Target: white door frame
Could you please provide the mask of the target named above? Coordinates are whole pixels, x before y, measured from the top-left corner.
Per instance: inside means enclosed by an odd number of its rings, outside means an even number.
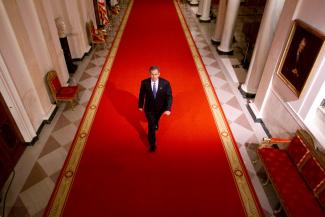
[[[0,91],[19,129],[21,134],[23,137],[25,142],[31,142],[36,136],[36,132],[25,109],[17,90],[11,77],[7,67],[0,52]]]

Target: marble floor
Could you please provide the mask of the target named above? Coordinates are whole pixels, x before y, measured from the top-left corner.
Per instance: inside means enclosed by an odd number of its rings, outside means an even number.
[[[72,81],[78,83],[80,90],[80,100],[78,105],[72,110],[63,104],[60,105],[56,114],[52,122],[44,127],[37,142],[33,146],[29,146],[18,163],[15,168],[16,173],[11,186],[9,190],[5,208],[6,212],[5,216],[16,217],[35,217],[42,216],[56,182],[85,109],[112,42],[125,11],[127,1],[122,1],[121,10],[120,15],[114,17],[113,26],[109,34],[107,44],[107,48],[100,48],[94,49],[78,63],[78,69],[72,77]],[[223,108],[243,159],[265,214],[266,217],[273,216],[271,207],[275,207],[278,202],[271,186],[263,187],[261,184],[261,178],[263,174],[260,163],[255,164],[251,163],[256,159],[256,148],[258,144],[266,134],[260,124],[254,122],[246,107],[248,102],[241,95],[237,87],[241,81],[235,79],[238,68],[234,67],[240,61],[233,56],[219,56],[216,51],[210,40],[215,23],[200,23],[195,15],[196,7],[191,7],[187,4],[181,4],[182,10],[194,39]],[[8,186],[10,181],[10,177],[4,188],[5,190]],[[1,200],[0,209],[3,210],[3,200]],[[242,75],[246,72],[243,68]],[[2,196],[6,193],[3,189]]]

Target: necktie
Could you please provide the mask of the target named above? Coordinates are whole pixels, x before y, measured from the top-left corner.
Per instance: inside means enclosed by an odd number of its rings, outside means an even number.
[[[153,92],[154,98],[156,98],[157,90],[156,86],[156,82],[153,82]]]

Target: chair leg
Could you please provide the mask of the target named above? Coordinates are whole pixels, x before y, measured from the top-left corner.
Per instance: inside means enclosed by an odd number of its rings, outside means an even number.
[[[282,209],[282,207],[280,203],[279,203],[277,208],[272,212],[276,215],[280,213],[281,213]]]
[[[75,102],[73,100],[71,101],[69,101],[70,107],[72,111],[75,111],[75,106],[73,102]]]
[[[79,92],[77,92],[76,99],[75,98],[76,103],[77,105],[80,99]]]
[[[56,104],[59,108],[61,104],[61,102],[60,101],[56,101]]]
[[[77,97],[73,100],[74,105],[80,104],[79,103],[79,97],[77,93]]]
[[[262,183],[262,186],[267,186],[269,183],[269,177],[267,175],[267,180],[266,178],[265,182]]]

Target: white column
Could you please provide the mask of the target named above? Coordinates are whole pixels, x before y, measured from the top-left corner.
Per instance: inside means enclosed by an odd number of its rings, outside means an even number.
[[[30,75],[30,72],[26,63],[21,49],[18,42],[14,31],[12,27],[10,22],[9,17],[2,1],[0,1],[0,42],[0,52],[2,56],[3,60],[1,66],[1,70],[3,74],[7,71],[12,80],[21,100],[24,109],[25,109],[29,119],[29,121],[27,120],[25,115],[23,115],[24,122],[28,125],[28,122],[31,122],[33,126],[33,130],[27,126],[28,132],[29,135],[23,137],[28,141],[34,134],[40,125],[42,121],[44,115],[44,111],[41,104],[40,99],[37,93],[36,87],[34,85]],[[6,80],[4,76],[5,81],[10,82]]]
[[[58,34],[55,22],[55,17],[52,10],[50,0],[42,0],[42,2],[44,9],[46,13],[46,17],[45,15],[47,25],[49,29],[49,33],[51,42],[51,48],[53,48],[54,55],[51,57],[55,56],[57,64],[57,72],[60,79],[61,83],[63,86],[67,85],[67,81],[69,80],[69,75],[66,64],[63,51],[60,43]]]
[[[221,42],[220,46],[217,47],[218,51],[225,53],[229,53],[233,51],[232,46],[233,35],[237,16],[240,4],[240,0],[228,0],[228,4],[227,6],[225,22],[222,35]]]
[[[92,20],[96,28],[97,28],[95,12],[94,7],[93,0],[84,0],[87,13],[87,21]]]
[[[37,62],[40,68],[43,73],[42,78],[46,73],[46,72],[52,69],[53,64],[50,57],[48,48],[42,30],[40,23],[34,3],[34,1],[18,0],[17,0],[17,4],[19,8],[20,14],[24,23],[28,35],[30,40],[29,40],[32,46],[32,48],[36,57],[38,61]]]
[[[268,56],[269,56],[266,61],[260,82],[255,97],[254,102],[249,103],[249,108],[253,111],[255,117],[259,119],[263,118],[263,113],[266,107],[271,105],[267,105],[269,95],[271,91],[272,87],[273,76],[274,76],[276,72],[277,66],[281,58],[282,53],[282,49],[284,49],[287,39],[289,33],[291,28],[292,22],[292,18],[295,12],[297,4],[298,4],[299,0],[286,0],[284,4],[283,8],[276,30]]]
[[[211,42],[220,43],[223,30],[225,19],[226,10],[227,6],[227,0],[219,0],[218,12],[216,24],[214,33],[211,39],[213,41]]]
[[[38,94],[41,100],[42,106],[45,113],[44,119],[48,119],[51,115],[55,107],[51,102],[47,89],[44,79],[46,73],[54,68],[54,64],[51,57],[47,39],[44,34],[40,21],[40,17],[44,19],[44,16],[38,16],[35,1],[16,0],[22,20],[26,29],[26,30],[32,50],[30,53],[33,52],[37,61],[29,60],[33,62],[39,67],[37,71],[35,66],[32,76],[33,82],[36,87],[37,85]],[[29,68],[30,72],[32,70]]]
[[[255,95],[263,72],[264,68],[268,55],[272,42],[277,24],[284,4],[284,0],[268,0],[266,5],[264,11],[257,38],[254,49],[250,65],[249,66],[248,73],[246,77],[245,83],[241,86],[241,90],[245,92],[247,96],[248,95]]]
[[[200,22],[210,22],[210,14],[211,0],[204,0],[203,4],[203,8],[201,17],[200,18]]]
[[[85,23],[81,23],[81,15],[79,11],[78,0],[65,0],[65,6],[67,10],[68,14],[67,14],[69,21],[70,27],[70,31],[71,31],[68,35],[68,40],[72,58],[79,59],[77,58],[82,58],[84,54],[88,52],[90,49],[90,47],[88,43],[88,40],[84,33],[85,31]]]
[[[196,14],[197,16],[201,16],[203,11],[203,5],[205,1],[206,0],[200,0],[197,13]]]
[[[199,4],[199,1],[197,0],[191,0],[190,3],[190,5],[194,5],[192,6],[197,5]]]
[[[80,19],[81,25],[85,27],[84,28],[82,32],[83,33],[83,37],[85,40],[85,38],[87,39],[86,43],[85,48],[87,51],[88,52],[91,48],[91,47],[88,42],[87,31],[86,33],[85,26],[87,21],[88,23],[89,18],[87,16],[87,9],[83,3],[82,1],[78,0],[78,4]]]

